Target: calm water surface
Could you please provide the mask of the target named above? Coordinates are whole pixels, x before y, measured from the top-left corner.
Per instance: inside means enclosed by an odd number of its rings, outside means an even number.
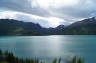
[[[44,59],[49,60],[53,60],[51,59],[61,57],[65,60],[71,57],[77,55],[75,56],[80,56],[85,58],[86,63],[96,63],[96,36],[94,35],[89,35],[91,36],[85,35],[53,35],[51,36],[6,36],[0,37],[0,49],[5,50],[11,51],[12,52],[17,56],[25,58],[38,58],[44,60],[42,59],[46,60]]]

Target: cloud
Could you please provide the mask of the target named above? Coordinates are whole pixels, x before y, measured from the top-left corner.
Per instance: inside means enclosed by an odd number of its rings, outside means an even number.
[[[39,7],[45,8],[54,7],[52,8],[57,8],[61,7],[74,5],[78,3],[80,1],[78,0],[33,0],[32,3],[33,8],[35,6],[36,7],[40,6]]]
[[[82,0],[84,1],[81,0],[77,5],[73,7],[72,5],[72,7],[62,8],[58,9],[57,11],[58,11],[64,14],[78,18],[86,18],[90,17],[92,13],[96,12],[95,6],[96,6],[96,4],[94,2],[94,0],[93,1],[91,0]],[[71,10],[71,11],[70,12],[70,10]]]
[[[34,14],[38,15],[47,16],[49,15],[49,13],[43,9],[39,8],[41,7],[36,8],[32,8],[32,0],[0,0],[0,9],[10,10],[22,12]],[[43,15],[42,13],[47,13]]]
[[[96,5],[96,3],[95,5],[96,0],[0,0],[0,9],[3,9],[7,11],[7,10],[12,11],[26,13],[22,15],[17,13],[17,14],[14,15],[18,17],[24,16],[22,18],[22,20],[25,15],[26,14],[28,13],[29,14],[37,16],[44,18],[45,19],[38,19],[38,23],[42,23],[44,24],[42,25],[51,26],[48,24],[48,25],[47,24],[49,22],[50,22],[50,20],[52,21],[53,19],[55,20],[59,20],[56,18],[63,19],[61,20],[65,21],[61,23],[67,24],[71,22],[74,22],[79,20],[82,19],[94,16],[96,15],[96,8],[95,10]],[[30,18],[26,16],[28,18],[23,19],[25,20],[30,19]],[[33,20],[35,19],[33,18],[32,18]],[[65,23],[66,20],[67,23]],[[50,24],[52,23],[54,22],[52,22]],[[46,24],[45,23],[46,21]]]
[[[28,12],[28,9],[31,9],[30,2],[27,0],[0,0],[0,8],[12,10],[19,11],[24,11]]]
[[[61,22],[65,22],[67,25],[66,21],[65,21],[62,19],[55,17],[43,17],[35,15],[25,13],[21,12],[7,11],[3,12],[0,12],[0,19],[13,19],[21,21],[30,22],[37,23],[41,25],[43,27],[49,28],[50,27],[56,27],[61,24],[63,23]]]
[[[43,0],[39,1],[41,0],[35,0],[36,3],[37,1],[37,8],[38,6],[38,5],[42,7],[43,9],[47,9],[51,15],[59,17],[63,17],[61,18],[66,19],[66,17],[69,19],[76,19],[74,18],[78,19],[76,18],[81,19],[79,18],[83,19],[81,18],[87,18],[93,16],[94,12],[96,15],[96,9],[95,8],[96,4],[95,3],[96,1],[94,0],[53,0],[55,1],[51,0],[48,0],[47,3],[43,4],[45,2]],[[36,4],[35,5],[36,7]],[[48,4],[50,5],[47,5]]]

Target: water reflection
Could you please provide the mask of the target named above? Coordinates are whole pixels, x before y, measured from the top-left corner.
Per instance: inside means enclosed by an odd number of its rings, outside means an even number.
[[[17,55],[17,56],[22,57],[26,57],[24,58],[28,57],[35,58],[33,57],[44,58],[53,58],[60,57],[65,58],[76,55],[79,56],[77,55],[85,57],[85,59],[89,62],[95,61],[96,60],[92,59],[96,57],[96,36],[69,36],[65,35],[59,36],[54,35],[56,36],[27,36],[15,37],[17,36],[13,37],[0,37],[0,48],[3,50],[7,50],[11,51]]]

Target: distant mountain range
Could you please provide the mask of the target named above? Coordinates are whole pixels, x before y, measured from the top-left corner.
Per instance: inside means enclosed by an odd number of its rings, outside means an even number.
[[[44,28],[42,27],[38,24],[37,24],[30,22],[25,22],[12,19],[0,19],[0,35],[3,36],[15,36],[13,35],[17,36],[15,35],[20,36],[25,36],[40,35],[96,35],[96,21],[95,17],[91,17],[93,18],[84,19],[84,20],[73,23],[72,24],[68,26],[60,25],[58,27],[54,28]]]

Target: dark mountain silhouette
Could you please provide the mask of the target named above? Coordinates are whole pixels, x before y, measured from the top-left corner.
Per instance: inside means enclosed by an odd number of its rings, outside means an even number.
[[[44,28],[42,27],[38,24],[37,24],[30,22],[25,22],[12,19],[0,19],[0,34],[1,36],[10,35],[10,36],[15,35],[25,36],[29,35],[27,36],[38,35],[95,35],[96,33],[96,21],[95,17],[91,18],[85,19],[84,20],[73,23],[72,24],[68,26],[60,25],[58,27],[54,28]]]
[[[35,24],[30,22],[24,22],[16,20],[10,19],[0,19],[0,35],[44,35],[45,34],[44,29],[45,28],[42,28],[39,24]]]
[[[66,34],[71,35],[96,35],[96,21],[95,17],[91,17],[93,18],[85,19],[81,21],[76,22],[63,29],[63,32],[60,33],[64,34],[68,35]]]

